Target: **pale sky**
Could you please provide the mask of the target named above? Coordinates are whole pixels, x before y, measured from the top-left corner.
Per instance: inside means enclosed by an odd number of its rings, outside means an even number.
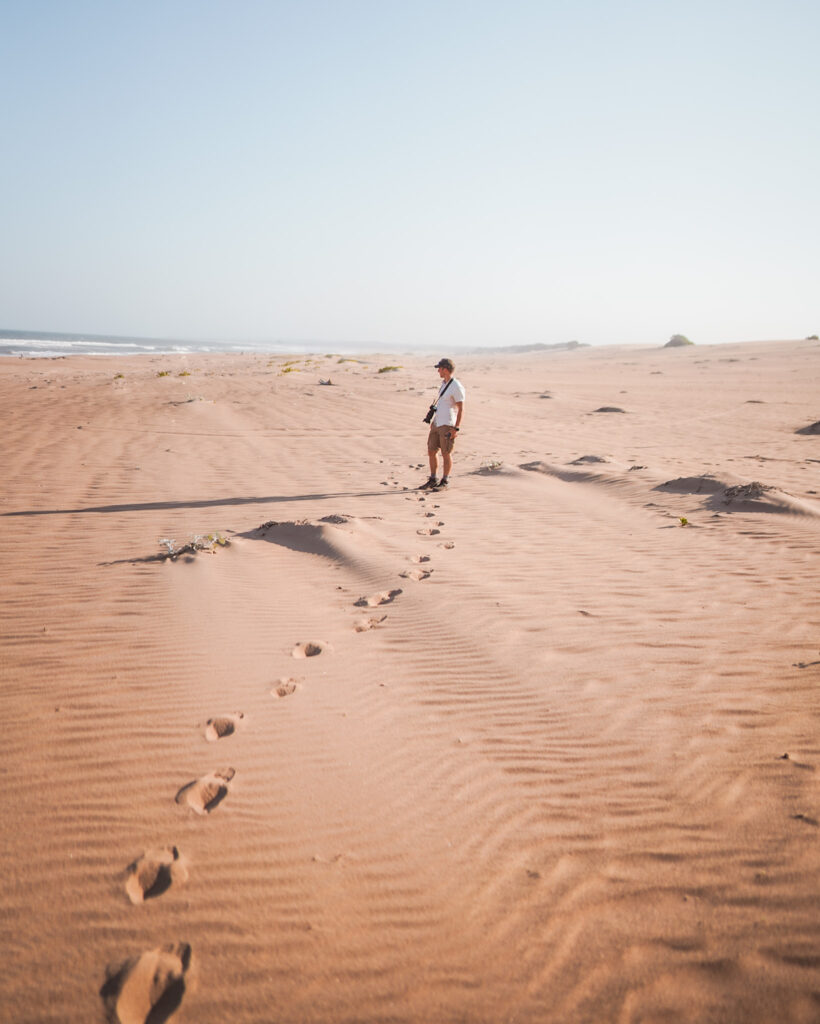
[[[323,0],[0,0],[0,328],[184,338],[361,342],[396,348],[565,342],[662,344],[675,332],[701,343],[802,337],[820,331],[820,5],[814,0],[609,0]]]

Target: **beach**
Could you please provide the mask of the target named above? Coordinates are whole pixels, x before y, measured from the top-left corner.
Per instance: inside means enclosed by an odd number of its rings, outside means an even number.
[[[0,360],[3,423],[1,512],[3,714],[0,1020],[22,1024],[171,1021],[217,1024],[771,1022],[820,1021],[820,587],[820,342],[810,339],[671,348],[609,347],[518,354],[474,353],[455,360],[467,397],[448,491],[418,491],[427,474],[425,413],[439,385],[433,358],[390,353],[362,357],[208,353]]]

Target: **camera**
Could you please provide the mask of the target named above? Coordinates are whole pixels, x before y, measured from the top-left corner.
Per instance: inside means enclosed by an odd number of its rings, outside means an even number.
[[[436,404],[431,404],[427,413],[423,419],[426,424],[431,422],[436,411]]]

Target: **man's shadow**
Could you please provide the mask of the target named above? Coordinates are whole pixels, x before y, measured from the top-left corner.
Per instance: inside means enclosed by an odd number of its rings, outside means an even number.
[[[366,498],[405,495],[410,489],[391,490],[386,488],[379,491],[319,493],[296,495],[279,495],[239,497],[190,501],[171,501],[115,504],[108,505],[70,508],[30,510],[21,510],[0,513],[1,517],[10,517],[99,514],[145,511],[245,506],[246,505],[264,505],[294,502],[321,501],[349,498]]]

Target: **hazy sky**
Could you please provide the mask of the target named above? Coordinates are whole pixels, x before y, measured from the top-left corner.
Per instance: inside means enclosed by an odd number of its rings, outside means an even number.
[[[169,337],[362,341],[388,346],[547,343],[662,343],[678,331],[701,343],[799,337],[820,331],[820,4],[815,0],[608,0],[327,0],[0,0],[0,327]]]

